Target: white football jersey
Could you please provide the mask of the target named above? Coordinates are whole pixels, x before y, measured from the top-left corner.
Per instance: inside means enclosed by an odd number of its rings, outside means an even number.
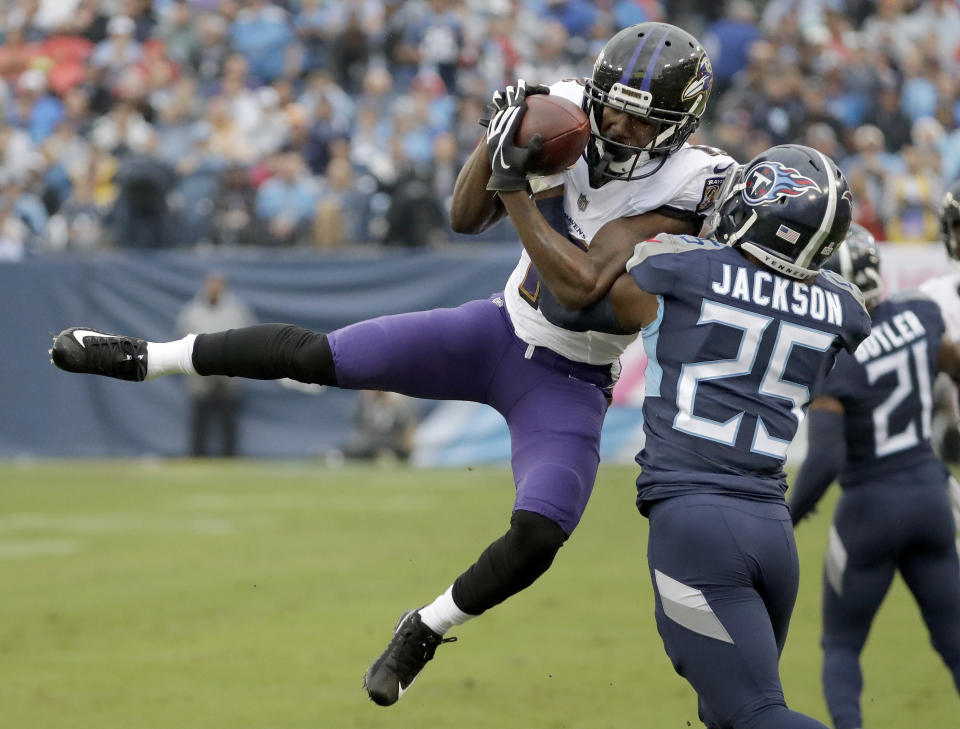
[[[945,323],[945,333],[952,341],[960,343],[960,290],[960,270],[956,270],[948,274],[930,279],[922,283],[919,287],[920,291],[936,302],[940,309]]]
[[[704,215],[710,212],[727,169],[735,160],[715,148],[685,145],[668,157],[661,168],[648,178],[631,181],[611,180],[599,188],[592,188],[589,183],[587,165],[583,157],[563,173],[530,180],[534,192],[564,185],[564,214],[568,236],[582,241],[588,246],[596,233],[607,222],[652,211],[665,206]],[[529,256],[524,249],[517,266],[509,278],[505,290],[506,306],[518,336],[528,344],[546,347],[571,360],[593,364],[614,363],[637,335],[619,335],[593,331],[573,331],[551,324],[534,304],[539,282]],[[580,106],[584,87],[577,81],[563,81],[551,86],[551,94],[565,97]],[[660,160],[651,160],[648,165],[658,165]]]

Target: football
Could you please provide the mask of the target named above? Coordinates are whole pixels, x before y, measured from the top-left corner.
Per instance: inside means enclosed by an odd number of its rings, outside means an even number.
[[[590,137],[590,125],[587,116],[576,104],[562,97],[545,94],[536,94],[526,98],[527,107],[514,140],[518,146],[527,146],[534,134],[540,134],[543,141],[543,152],[534,160],[528,171],[534,174],[545,175],[561,172],[575,163],[582,153]]]

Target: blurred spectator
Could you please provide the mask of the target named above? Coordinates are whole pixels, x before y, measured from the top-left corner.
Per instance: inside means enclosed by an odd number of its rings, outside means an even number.
[[[4,189],[0,194],[0,260],[11,261],[22,259],[26,252],[27,244],[30,233],[27,227],[14,210],[14,200]]]
[[[227,457],[236,456],[240,450],[238,429],[241,398],[241,380],[230,377],[188,377],[186,380],[190,395],[190,455],[197,457],[216,455]],[[229,290],[223,274],[215,272],[208,275],[201,290],[179,313],[176,323],[177,337],[195,334],[207,333],[252,325],[256,321],[249,307]],[[219,432],[219,449],[214,449],[212,441]]]
[[[750,46],[761,37],[760,31],[756,24],[757,16],[755,6],[748,0],[729,0],[726,4],[726,10],[724,16],[709,26],[701,39],[711,59],[715,76],[713,93],[719,95],[727,89],[736,73],[746,67]]]
[[[224,18],[210,13],[198,16],[195,25],[198,40],[191,49],[186,62],[204,90],[209,93],[219,85],[219,80],[229,53],[229,47],[225,41],[229,25]]]
[[[173,169],[152,154],[150,148],[145,148],[143,153],[129,154],[120,161],[116,176],[118,195],[109,217],[112,238],[115,245],[122,248],[169,248],[176,244],[178,227],[168,204],[168,196],[174,188],[176,177]]]
[[[118,99],[111,111],[106,115],[98,119],[90,133],[91,141],[96,147],[117,155],[129,153],[141,153],[156,140],[156,134],[152,127],[134,107],[130,100]]]
[[[32,68],[25,71],[18,77],[16,89],[17,93],[15,103],[10,105],[7,110],[7,118],[8,122],[28,132],[32,140],[38,144],[48,137],[63,116],[63,108],[59,99],[48,93],[46,75],[42,70]]]
[[[362,25],[359,12],[351,11],[348,15],[346,24],[342,31],[336,36],[331,48],[330,57],[330,65],[340,86],[349,92],[356,92],[361,86],[363,77],[370,59],[370,51],[369,40]]]
[[[803,141],[803,143],[823,153],[832,159],[838,159],[841,148],[834,128],[824,122],[819,122],[808,126]]]
[[[911,121],[900,108],[900,98],[899,89],[893,81],[881,83],[872,111],[868,117],[869,123],[884,131],[887,151],[895,153],[910,141]]]
[[[163,40],[168,58],[178,64],[184,65],[189,63],[191,58],[198,49],[198,23],[190,3],[186,0],[172,0],[162,18],[156,32],[156,37]]]
[[[307,240],[320,189],[318,183],[310,174],[301,156],[292,151],[283,151],[272,158],[273,175],[260,186],[256,201],[257,216],[266,225],[270,241],[277,245],[295,245]]]
[[[212,230],[213,242],[218,245],[264,245],[265,229],[256,215],[256,192],[244,167],[233,163],[222,172],[212,210]]]
[[[884,209],[888,216],[886,230],[890,239],[899,242],[919,242],[935,240],[939,231],[938,208],[943,193],[938,173],[927,166],[924,159],[914,147],[908,146],[902,150],[901,156],[906,166],[905,170],[888,178]]]
[[[376,188],[376,182],[368,175],[358,176],[348,158],[340,157],[331,160],[327,170],[327,185],[318,202],[314,221],[313,240],[315,247],[326,248],[351,243],[361,243],[371,240],[368,226],[371,197]]]
[[[802,84],[803,119],[801,126],[803,130],[807,130],[814,125],[825,125],[829,127],[836,142],[843,138],[844,131],[844,125],[827,107],[826,87],[816,80],[810,80]],[[834,152],[840,151],[835,149]]]
[[[581,37],[585,35],[596,20],[596,9],[593,3],[583,0],[546,0],[546,18],[558,20],[562,24],[569,35]]]
[[[51,247],[57,250],[68,249],[78,251],[89,251],[104,246],[103,210],[95,203],[93,169],[91,167],[72,177],[72,183],[69,195],[49,222],[49,240]]]
[[[297,70],[291,67],[294,59],[292,42],[293,34],[288,13],[285,9],[264,0],[245,0],[243,7],[237,14],[231,26],[230,33],[233,48],[248,59],[253,74],[262,82],[268,82]]]
[[[408,460],[414,445],[413,437],[418,420],[418,411],[412,398],[390,392],[370,391],[359,391],[357,409],[354,418],[354,429],[341,454],[348,459],[369,460],[390,457],[403,461]]]
[[[90,59],[91,66],[106,70],[108,80],[115,80],[122,69],[135,63],[140,60],[142,53],[142,47],[134,36],[136,25],[132,18],[124,16],[115,16],[108,21],[107,28],[108,38],[98,43]]]
[[[482,134],[477,122],[493,90],[522,76],[533,82],[586,75],[605,40],[621,26],[666,18],[699,36],[712,51],[714,94],[694,141],[723,147],[742,161],[766,144],[803,141],[837,158],[867,197],[855,202],[859,214],[879,231],[889,176],[904,168],[911,153],[945,185],[960,174],[960,7],[952,0],[733,0],[705,5],[687,0],[603,0],[407,0],[9,0],[5,8],[0,61],[0,173],[16,172],[63,230],[57,211],[70,200],[70,215],[82,220],[92,210],[111,211],[120,186],[113,174],[129,155],[155,157],[174,174],[167,200],[182,244],[276,239],[217,230],[211,214],[220,199],[225,168],[240,170],[231,179],[248,181],[225,197],[238,203],[273,175],[274,154],[281,149],[298,155],[317,194],[293,239],[307,244],[352,191],[314,177],[346,178],[344,164],[330,172],[332,160],[349,159],[356,182],[371,183],[366,238],[416,245],[439,242],[450,230],[430,224],[413,235],[404,231],[397,210],[437,212],[451,193],[456,169]],[[53,228],[24,242],[31,253],[55,245]],[[917,123],[929,137],[938,122],[936,138],[921,143],[910,136]],[[359,236],[342,232],[330,237],[346,242]],[[871,150],[878,131],[884,155]],[[90,189],[72,189],[82,174]]]
[[[915,10],[908,15],[904,24],[906,31],[917,47],[931,49],[941,64],[949,64],[956,61],[957,52],[960,47],[960,11],[955,0],[921,0]]]
[[[878,240],[888,240],[885,227],[877,204],[879,202],[871,191],[870,178],[865,168],[859,167],[847,173],[848,180],[853,198],[853,220],[863,226]]]
[[[763,96],[756,104],[753,109],[752,125],[756,128],[763,129],[769,136],[774,144],[783,144],[797,137],[801,130],[805,111],[800,96],[800,79],[795,69],[787,66],[779,66],[765,74],[763,80]]]
[[[577,70],[568,54],[570,37],[564,24],[557,20],[548,20],[539,28],[536,40],[535,53],[529,54],[526,59],[517,63],[515,70],[516,75],[535,83],[545,82],[552,83],[557,79],[577,76]]]
[[[447,230],[447,216],[441,201],[434,192],[433,175],[430,166],[408,163],[402,168],[391,194],[389,211],[387,217],[388,228],[385,241],[387,245],[410,247],[433,246],[439,245],[447,241],[449,237]]]
[[[908,35],[904,31],[904,0],[876,0],[876,12],[865,20],[862,29],[865,44],[899,63],[913,49],[913,44]]]
[[[207,112],[205,130],[207,137],[207,148],[210,154],[227,163],[249,163],[254,160],[256,153],[256,148],[249,143],[239,124],[231,111],[229,100],[223,97],[215,97],[210,100]]]
[[[937,66],[934,61],[917,47],[904,54],[902,60],[902,69],[903,77],[901,93],[901,111],[913,122],[922,117],[932,116],[935,112],[938,101],[938,92],[935,80]]]
[[[889,178],[903,170],[903,165],[899,159],[885,151],[883,131],[872,125],[863,125],[854,132],[853,139],[854,154],[839,163],[848,178],[859,172],[864,174],[863,186],[860,192],[866,199],[860,201],[875,209],[882,209],[882,203]]]

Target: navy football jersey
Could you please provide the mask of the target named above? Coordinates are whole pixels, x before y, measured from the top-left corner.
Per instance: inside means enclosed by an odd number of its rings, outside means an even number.
[[[853,354],[845,353],[839,355],[833,368],[817,387],[817,394],[836,398],[842,402],[845,412],[846,465],[839,478],[841,485],[847,487],[878,480],[889,480],[901,473],[906,481],[912,480],[917,466],[925,462],[939,463],[930,443],[933,381],[938,371],[938,357],[945,326],[938,304],[920,294],[908,294],[881,302],[872,309],[873,332]]]
[[[644,407],[645,446],[636,459],[643,471],[637,482],[639,506],[663,498],[689,493],[719,493],[773,500],[782,500],[786,485],[783,469],[787,448],[798,428],[819,373],[825,371],[842,348],[853,352],[870,331],[870,321],[858,289],[835,274],[823,270],[810,285],[779,275],[745,258],[739,251],[712,240],[665,234],[639,245],[626,267],[640,288],[659,297],[658,319],[641,332],[648,358]]]

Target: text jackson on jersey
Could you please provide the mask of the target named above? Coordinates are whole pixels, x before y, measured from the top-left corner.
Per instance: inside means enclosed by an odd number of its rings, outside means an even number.
[[[814,283],[810,285],[779,276],[763,269],[753,270],[724,263],[722,267],[721,281],[712,281],[712,291],[716,294],[784,312],[791,312],[798,316],[805,316],[839,326],[843,326],[843,308],[839,294],[822,288]]]

